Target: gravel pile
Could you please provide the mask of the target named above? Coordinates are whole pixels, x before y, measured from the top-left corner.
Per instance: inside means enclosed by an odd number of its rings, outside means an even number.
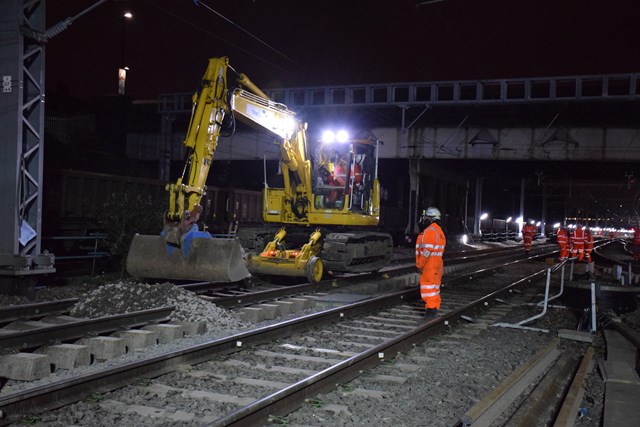
[[[176,307],[170,316],[172,321],[186,321],[195,322],[202,321],[207,323],[207,330],[229,330],[241,328],[243,324],[226,310],[218,307],[212,303],[204,301],[191,292],[177,287],[171,283],[155,284],[138,283],[129,281],[122,281],[114,283],[106,284],[84,294],[71,310],[71,316],[85,318],[94,318],[149,309],[171,306]]]

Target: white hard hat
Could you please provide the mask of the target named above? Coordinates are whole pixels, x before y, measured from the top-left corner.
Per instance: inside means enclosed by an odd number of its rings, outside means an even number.
[[[424,216],[438,220],[441,219],[441,214],[439,210],[437,208],[433,207],[430,207],[424,212]]]

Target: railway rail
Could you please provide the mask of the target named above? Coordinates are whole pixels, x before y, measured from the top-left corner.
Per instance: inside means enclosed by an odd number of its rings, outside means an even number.
[[[322,420],[322,425],[343,423],[350,410],[342,405],[316,398],[321,393],[337,394],[338,400],[369,399],[377,404],[390,399],[394,392],[376,390],[376,385],[381,383],[402,388],[420,365],[432,363],[434,351],[466,344],[467,340],[501,320],[512,321],[526,303],[539,298],[540,286],[530,286],[535,282],[540,282],[550,270],[548,265],[536,263],[532,272],[517,280],[508,280],[499,273],[517,265],[531,265],[521,254],[517,260],[502,261],[502,266],[470,270],[461,266],[457,276],[448,272],[444,288],[443,310],[438,318],[425,322],[415,288],[404,289],[350,303],[341,302],[339,306],[219,339],[136,361],[13,393],[0,394],[1,422],[11,423],[39,408],[33,419],[36,423],[45,420],[71,425],[75,422],[82,424],[108,425],[136,423],[140,425],[222,425],[308,424],[308,420]],[[553,390],[550,379],[560,372],[565,379],[560,387],[564,391],[581,359],[565,356],[567,350],[549,344],[553,349],[554,359],[545,375],[539,378],[540,390]],[[260,290],[257,296],[224,294],[204,297],[235,308],[283,296],[281,288]],[[416,273],[401,265],[376,275],[342,278],[345,282],[393,280]],[[522,420],[541,407],[520,401],[520,412],[501,416],[513,420]],[[301,287],[294,294],[312,294],[320,290]],[[558,407],[558,401],[547,399],[546,407]],[[541,260],[552,253],[542,251],[535,255]],[[455,420],[465,420],[466,412],[461,410]],[[418,348],[424,351],[422,355],[411,354]],[[151,424],[144,424],[145,417],[151,417]],[[83,413],[83,420],[73,418],[79,413]],[[553,339],[545,338],[540,342],[551,343]],[[402,362],[404,355],[413,363]],[[328,289],[336,288],[336,283],[330,284]]]
[[[330,348],[345,338],[345,330],[373,333],[377,330],[379,343],[359,343],[367,350],[355,352],[351,349],[327,350],[330,354],[341,356],[334,364],[329,358],[330,367],[324,367],[286,386],[282,390],[248,402],[241,399],[242,407],[228,414],[221,413],[211,416],[202,415],[198,422],[212,422],[216,425],[253,425],[256,420],[266,421],[269,415],[290,412],[304,397],[355,377],[360,372],[392,358],[398,353],[409,349],[418,342],[449,327],[463,316],[467,315],[542,274],[542,270],[522,280],[497,288],[487,282],[475,283],[474,294],[467,289],[455,294],[456,283],[468,282],[472,277],[488,274],[494,270],[482,269],[472,276],[467,273],[447,281],[449,305],[438,319],[422,325],[415,289],[407,289],[330,309],[218,340],[136,362],[36,388],[3,396],[0,403],[5,420],[11,420],[35,407],[46,409],[74,402],[92,393],[113,391],[132,383],[133,378],[153,379],[153,383],[162,384],[163,375],[173,376],[178,366],[200,364],[211,360],[217,355],[257,351],[254,357],[262,358],[282,350],[282,346],[274,345],[273,341],[287,337],[287,341],[298,342],[308,340],[305,331],[315,327],[323,327],[320,336],[327,335],[320,348]],[[180,396],[193,394],[168,386],[169,388],[156,387],[154,393],[162,394],[161,389]],[[229,393],[201,390],[208,398],[233,395]],[[300,344],[291,344],[285,349],[295,352],[300,350]],[[175,415],[165,414],[168,418],[161,422],[176,422]],[[196,375],[215,378],[215,371]],[[255,390],[260,381],[248,381]],[[256,350],[250,348],[261,345],[266,346]],[[108,400],[117,402],[117,398]],[[138,408],[141,413],[145,408]]]

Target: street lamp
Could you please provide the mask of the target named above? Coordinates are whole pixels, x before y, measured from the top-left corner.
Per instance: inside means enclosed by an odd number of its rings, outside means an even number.
[[[125,58],[126,29],[126,21],[133,19],[133,15],[130,11],[125,11],[123,15],[122,28],[122,43],[121,60],[121,64],[118,70],[118,94],[123,95],[125,94],[126,74],[129,69],[126,65]]]

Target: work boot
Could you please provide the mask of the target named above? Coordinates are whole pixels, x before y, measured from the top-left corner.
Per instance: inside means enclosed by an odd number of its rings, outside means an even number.
[[[438,316],[438,309],[427,309],[424,316],[425,319],[432,319]]]

